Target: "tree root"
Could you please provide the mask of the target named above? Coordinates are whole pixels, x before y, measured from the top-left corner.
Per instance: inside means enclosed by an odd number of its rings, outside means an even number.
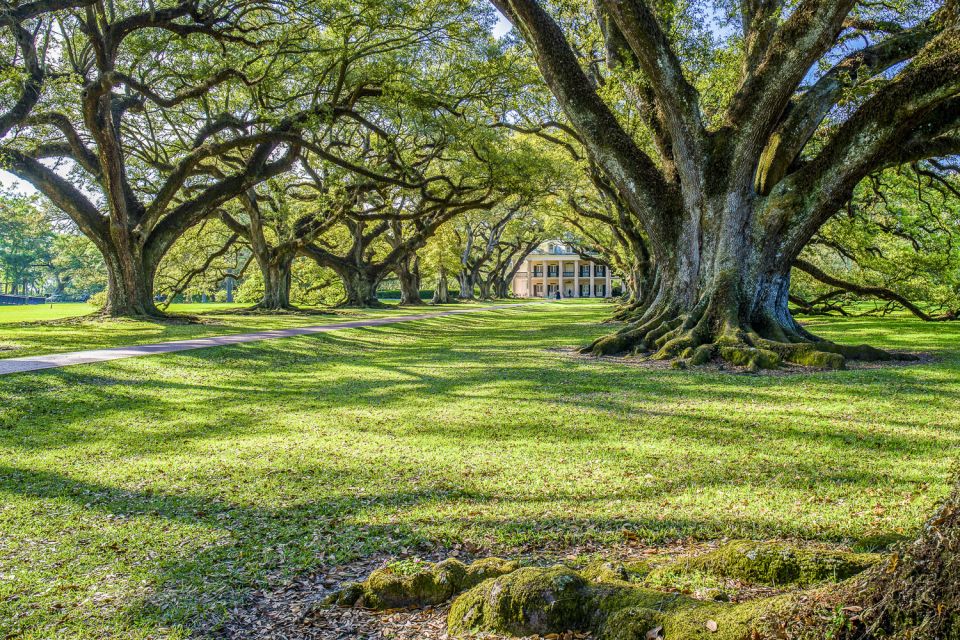
[[[325,603],[346,606],[360,605],[372,609],[382,610],[409,607],[422,607],[436,605],[463,591],[472,588],[487,579],[513,572],[519,567],[518,563],[495,558],[486,558],[467,565],[458,560],[451,558],[435,564],[423,563],[396,563],[385,568],[374,571],[364,583],[347,583],[338,591],[327,598]]]
[[[436,564],[378,569],[363,584],[349,584],[327,599],[326,603],[380,609],[433,606],[456,596],[447,619],[451,636],[477,632],[492,632],[517,636],[558,634],[570,631],[592,632],[601,640],[632,640],[648,638],[749,640],[774,636],[766,633],[787,619],[794,623],[809,602],[848,584],[840,582],[884,561],[882,556],[783,543],[736,541],[701,555],[657,563],[656,559],[629,563],[596,562],[578,571],[568,566],[524,567],[498,559],[480,560],[468,566],[452,558]],[[758,585],[814,587],[814,591],[796,591],[734,604],[720,597],[701,599],[679,594],[674,586],[701,576],[723,577]]]
[[[615,333],[599,338],[579,352],[596,356],[645,354],[656,360],[673,360],[677,368],[703,365],[715,360],[748,370],[775,369],[786,363],[822,369],[844,369],[848,360],[885,361],[896,359],[916,359],[912,355],[891,353],[866,345],[843,345],[816,338],[798,327],[794,329],[768,322],[763,334],[752,326],[721,319],[703,303],[689,313],[679,314],[668,307],[657,312],[647,311]]]

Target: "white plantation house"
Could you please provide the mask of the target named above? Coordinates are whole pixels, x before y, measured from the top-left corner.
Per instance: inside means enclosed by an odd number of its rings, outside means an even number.
[[[556,298],[558,292],[562,298],[604,298],[612,296],[613,287],[620,287],[620,279],[612,276],[609,270],[606,266],[584,258],[569,246],[559,241],[549,241],[542,244],[525,258],[512,281],[512,292],[519,297],[541,297]]]

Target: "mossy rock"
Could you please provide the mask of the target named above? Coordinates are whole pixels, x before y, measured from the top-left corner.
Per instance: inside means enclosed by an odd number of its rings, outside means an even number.
[[[770,542],[734,541],[717,549],[695,557],[678,560],[657,571],[671,571],[702,572],[752,583],[778,586],[794,584],[803,586],[826,582],[838,582],[854,576],[879,561],[878,555],[817,549],[784,543]]]
[[[570,568],[558,565],[550,568],[527,567],[497,578],[489,579],[458,597],[454,602],[448,617],[448,629],[451,636],[470,632],[494,632],[521,636],[539,634],[560,633],[573,630],[588,630],[592,608],[592,593],[587,580]]]
[[[342,606],[352,606],[358,602],[366,607],[379,610],[431,606],[447,601],[455,595],[490,578],[500,576],[514,571],[519,567],[518,563],[497,558],[488,558],[477,561],[468,566],[456,559],[451,558],[435,564],[425,564],[412,571],[406,570],[399,566],[390,566],[374,571],[363,584],[348,583],[326,599],[326,604],[338,604]]]

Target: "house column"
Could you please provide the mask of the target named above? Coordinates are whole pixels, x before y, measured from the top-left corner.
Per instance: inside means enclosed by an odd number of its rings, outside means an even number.
[[[532,275],[533,267],[533,263],[528,256],[526,259],[527,277],[527,288],[526,297],[533,297],[533,273]]]
[[[579,264],[579,259],[574,259],[574,297],[580,297],[579,274],[580,265]]]
[[[546,259],[543,262],[543,298],[549,298],[548,289],[548,265]]]
[[[595,297],[595,264],[591,262],[590,265],[589,288],[590,286],[589,297]]]

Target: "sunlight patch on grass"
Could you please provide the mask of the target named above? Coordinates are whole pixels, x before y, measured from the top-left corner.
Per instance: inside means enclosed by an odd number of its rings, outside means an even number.
[[[895,320],[900,330],[889,332],[884,321],[858,320],[849,340],[842,321],[819,324],[815,330],[834,339],[890,346],[906,334],[938,353],[937,363],[779,377],[651,370],[612,362],[573,360],[549,349],[582,345],[612,328],[602,323],[612,306],[579,301],[452,317],[0,378],[0,634],[27,637],[187,637],[195,628],[210,628],[251,591],[321,567],[378,553],[404,554],[460,543],[508,556],[512,548],[622,542],[625,529],[653,544],[688,537],[699,539],[792,537],[825,542],[850,542],[872,533],[913,532],[949,486],[948,477],[960,440],[960,355],[952,326]]]

